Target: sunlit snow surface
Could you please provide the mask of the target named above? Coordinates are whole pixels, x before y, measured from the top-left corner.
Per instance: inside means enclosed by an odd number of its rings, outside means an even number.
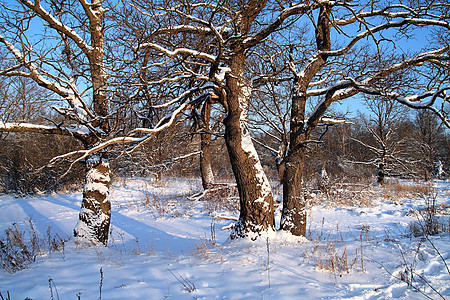
[[[335,208],[323,205],[310,207],[308,223],[310,241],[272,232],[259,238],[255,243],[247,240],[228,241],[229,230],[221,230],[233,221],[211,218],[215,215],[237,218],[238,212],[223,210],[213,212],[214,202],[190,202],[185,198],[201,190],[200,180],[169,180],[157,185],[141,178],[113,184],[110,194],[112,209],[112,234],[108,248],[79,248],[71,240],[66,244],[64,254],[58,252],[41,257],[24,269],[12,274],[0,270],[0,291],[5,296],[8,290],[12,299],[51,299],[50,280],[54,299],[95,299],[99,299],[101,286],[102,299],[337,299],[424,299],[423,295],[391,275],[398,276],[412,265],[415,273],[414,285],[433,299],[439,299],[426,282],[445,297],[450,297],[450,275],[441,259],[450,265],[450,237],[448,232],[429,237],[442,256],[435,251],[429,241],[408,235],[409,224],[417,219],[412,212],[424,206],[424,198],[401,199],[398,204],[373,198],[371,207],[342,206]],[[42,195],[23,198],[6,195],[0,197],[0,236],[4,237],[6,229],[15,223],[25,230],[28,216],[37,228],[45,238],[49,225],[53,232],[70,238],[77,221],[82,193]],[[333,255],[345,259],[350,266],[348,272],[320,270]],[[448,182],[436,182],[438,203],[450,204]],[[215,234],[215,244],[210,243],[213,227]],[[276,221],[280,220],[280,207],[277,208]],[[183,285],[196,287],[190,292]],[[100,268],[104,274],[101,285]]]

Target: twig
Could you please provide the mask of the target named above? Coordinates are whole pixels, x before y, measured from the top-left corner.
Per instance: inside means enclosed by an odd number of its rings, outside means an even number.
[[[102,288],[104,276],[103,275],[103,270],[101,266],[100,270],[100,274],[101,278],[100,277],[99,292],[99,300],[103,299],[102,298]]]
[[[238,218],[236,217],[219,216],[214,216],[213,219],[221,219],[225,220],[238,221]]]
[[[54,300],[53,290],[52,285],[52,283],[55,290],[56,296],[58,300],[60,299],[59,296],[56,285],[51,277],[50,279],[49,277],[48,283],[49,281],[49,287],[51,296],[51,300]]]
[[[196,289],[195,285],[187,278],[185,278],[178,273],[177,272],[178,276],[176,276],[169,268],[168,270],[172,275],[173,277],[177,279],[177,280],[188,293],[195,291]]]
[[[7,293],[6,297],[5,299],[0,291],[0,294],[1,300],[11,300],[10,295],[8,290]]]

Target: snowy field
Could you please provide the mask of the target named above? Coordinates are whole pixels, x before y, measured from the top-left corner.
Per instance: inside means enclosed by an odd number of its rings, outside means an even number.
[[[450,182],[433,182],[433,192],[424,195],[411,193],[405,198],[394,189],[388,193],[377,187],[359,191],[366,194],[363,202],[351,202],[335,206],[331,200],[338,194],[328,194],[327,200],[313,199],[311,204],[307,239],[296,239],[280,233],[270,233],[255,242],[244,240],[228,240],[231,219],[238,216],[236,203],[219,200],[189,202],[187,197],[201,190],[200,182],[195,180],[170,180],[158,184],[136,179],[114,184],[110,196],[112,204],[112,233],[108,248],[82,248],[77,246],[71,238],[79,213],[81,193],[42,195],[22,198],[9,195],[0,196],[0,235],[3,242],[2,247],[3,269],[0,274],[0,290],[5,300],[10,294],[10,299],[269,299],[423,299],[428,297],[434,299],[450,298],[450,237],[449,230]],[[5,265],[5,250],[9,242],[10,249],[17,249],[26,242],[29,251],[40,252],[31,263],[23,266]],[[426,205],[436,201],[435,228],[442,233],[422,236]],[[279,206],[275,217],[279,223],[280,213]]]

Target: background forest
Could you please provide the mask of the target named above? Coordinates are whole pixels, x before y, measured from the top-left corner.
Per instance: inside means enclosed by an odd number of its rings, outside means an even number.
[[[410,111],[391,101],[377,102],[368,100],[356,105],[356,113],[347,113],[337,112],[336,115],[346,115],[347,124],[340,124],[323,126],[317,137],[318,142],[309,148],[305,179],[310,187],[319,187],[324,169],[327,175],[328,184],[348,182],[376,183],[380,163],[385,163],[384,172],[392,178],[422,180],[445,179],[449,177],[450,148],[448,131],[432,114],[425,111]],[[80,166],[60,179],[68,166],[64,164],[37,172],[38,169],[44,166],[54,157],[81,148],[80,144],[73,138],[49,135],[8,133],[2,135],[1,146],[1,192],[6,193],[30,194],[81,188],[84,179],[83,168]],[[201,178],[199,158],[200,142],[200,134],[192,125],[192,116],[188,114],[169,132],[162,133],[130,155],[112,161],[113,174],[116,178],[125,177],[148,177],[158,179],[172,177]],[[282,135],[278,127],[258,126],[263,123],[259,116],[264,110],[254,108],[251,122],[254,126],[252,132],[262,164],[272,182],[280,181],[277,169],[277,154],[280,148]],[[46,112],[39,110],[39,104],[25,101],[20,104],[19,99],[12,99],[11,94],[20,97],[40,99],[45,96],[44,92],[22,90],[23,94],[11,82],[7,84],[3,81],[3,115],[8,116],[9,120],[19,122],[31,116],[38,120],[50,119]],[[233,182],[233,177],[221,128],[217,127],[211,146],[211,160],[213,172],[219,182]]]

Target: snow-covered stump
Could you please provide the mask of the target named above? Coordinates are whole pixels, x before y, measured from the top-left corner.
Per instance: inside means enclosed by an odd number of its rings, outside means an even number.
[[[89,245],[107,245],[111,214],[111,204],[108,198],[110,182],[110,167],[108,162],[104,161],[98,154],[89,158],[87,162],[87,166],[86,181],[83,192],[83,198],[78,222],[74,230],[74,234],[78,242]]]

